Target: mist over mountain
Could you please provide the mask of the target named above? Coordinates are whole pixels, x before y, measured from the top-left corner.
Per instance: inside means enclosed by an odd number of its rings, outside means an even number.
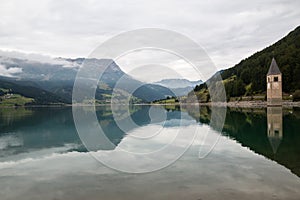
[[[163,80],[156,82],[153,83],[166,87],[171,88],[180,88],[191,87],[195,87],[195,86],[200,84],[204,82],[201,80],[196,81],[192,81],[185,79],[163,79]]]
[[[149,102],[155,100],[164,98],[167,96],[174,96],[174,93],[165,87],[153,84],[147,84],[139,81],[124,73],[115,62],[109,59],[86,59],[82,58],[72,59],[57,58],[53,59],[37,59],[37,55],[33,60],[24,56],[20,56],[19,54],[15,57],[6,54],[2,55],[0,51],[0,87],[11,90],[9,92],[21,94],[26,97],[34,98],[38,97],[39,89],[49,93],[53,96],[56,96],[59,101],[63,103],[71,103],[73,86],[77,73],[83,62],[91,62],[98,67],[104,67],[108,65],[99,81],[95,96],[98,101],[106,102],[111,96],[113,89],[118,81],[122,78],[125,91],[130,89],[129,87],[140,86],[133,94],[133,96],[143,102]],[[30,87],[31,89],[22,90],[22,87]],[[40,102],[47,102],[47,98]]]
[[[187,95],[189,91],[190,91],[197,85],[199,85],[203,83],[203,81],[201,80],[196,81],[192,81],[185,79],[163,79],[163,80],[156,82],[153,83],[159,85],[166,87],[172,90],[176,95],[177,96],[182,96]]]

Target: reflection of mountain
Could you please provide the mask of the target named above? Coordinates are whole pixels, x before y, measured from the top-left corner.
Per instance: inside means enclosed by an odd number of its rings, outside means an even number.
[[[239,142],[243,146],[250,148],[253,151],[277,162],[290,169],[296,175],[300,176],[300,137],[299,133],[300,127],[300,114],[299,110],[294,110],[293,114],[287,113],[283,116],[283,126],[281,131],[280,119],[281,120],[280,110],[273,110],[268,112],[268,119],[265,109],[254,109],[242,110],[228,109],[223,130],[223,134]],[[200,107],[200,115],[195,115],[192,109],[186,111],[201,123],[210,124],[211,109],[208,107]],[[268,131],[267,121],[270,121],[270,134]],[[277,151],[273,151],[277,149]]]
[[[4,159],[8,156],[20,155],[22,153],[28,153],[52,148],[57,149],[63,149],[62,151],[86,151],[82,144],[80,139],[75,130],[71,108],[33,108],[29,109],[19,108],[17,109],[0,109],[0,160]],[[243,146],[248,148],[257,153],[275,161],[291,170],[295,174],[300,176],[300,137],[299,133],[300,127],[300,111],[294,109],[293,113],[283,112],[283,118],[282,137],[278,149],[274,152],[269,140],[273,135],[268,133],[268,119],[265,109],[250,109],[246,110],[228,109],[224,127],[223,134],[237,141]],[[97,107],[96,112],[99,122],[107,137],[114,145],[119,145],[126,135],[117,125],[112,115],[111,107],[107,106]],[[186,112],[200,123],[209,124],[211,116],[211,109],[208,107],[200,107],[200,117],[195,110],[195,107],[188,107],[180,112],[179,107],[174,107],[173,113],[168,107],[167,118],[168,122],[172,121],[178,121]],[[149,112],[150,106],[133,106],[129,108],[131,120],[139,127],[145,126],[151,123]],[[120,120],[126,121],[129,117],[121,117]],[[88,113],[92,107],[84,107]],[[129,127],[129,131],[134,130],[136,127]],[[277,115],[275,115],[274,122],[276,122]],[[276,138],[276,124],[274,131]],[[123,110],[117,111],[122,114]],[[68,148],[64,149],[61,147],[66,147],[66,144]],[[108,150],[103,147],[102,150]]]
[[[6,145],[6,148],[1,150],[1,157],[23,153],[25,153],[36,150],[57,147],[62,147],[66,144],[76,144],[81,145],[80,141],[76,133],[74,126],[70,126],[73,124],[72,116],[72,112],[66,112],[67,110],[72,111],[68,108],[50,108],[52,109],[44,108],[40,108],[36,109],[25,110],[28,112],[21,111],[18,109],[6,109],[5,113],[1,108],[0,115],[0,121],[3,122],[0,126],[0,142],[5,137],[13,135],[13,137],[19,140],[22,145]],[[7,119],[7,113],[14,111],[14,115]]]
[[[72,108],[36,108],[26,109],[22,108],[16,109],[8,108],[0,110],[0,159],[12,155],[17,155],[21,153],[27,153],[49,148],[59,148],[68,146],[68,148],[63,151],[86,151],[76,131],[74,124],[72,112]],[[120,143],[126,134],[118,126],[114,120],[110,106],[101,106],[96,108],[96,114],[99,120],[100,125],[109,141],[114,144],[113,148]],[[148,125],[151,121],[149,114],[149,106],[133,106],[131,109],[131,119],[138,127]],[[181,111],[167,112],[167,120],[176,119],[181,119]],[[110,150],[105,146],[100,146],[101,148],[96,150]],[[88,112],[92,111],[91,107],[83,107]],[[129,131],[135,128],[136,127],[131,127]],[[126,121],[128,117],[121,120]]]

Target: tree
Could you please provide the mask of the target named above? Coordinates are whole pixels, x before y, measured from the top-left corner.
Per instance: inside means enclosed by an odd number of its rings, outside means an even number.
[[[293,101],[300,101],[300,90],[296,90],[293,95]]]

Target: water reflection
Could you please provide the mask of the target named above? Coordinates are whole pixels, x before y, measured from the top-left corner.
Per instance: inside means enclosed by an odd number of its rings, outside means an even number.
[[[280,107],[268,107],[267,110],[268,131],[268,137],[274,153],[275,154],[281,142],[283,135],[283,122],[282,117],[283,119],[283,113],[281,105]]]
[[[29,155],[24,153],[31,153],[39,150],[52,148],[54,152],[60,153],[74,151],[85,152],[87,151],[77,134],[72,117],[72,112],[71,108],[33,108],[29,109],[21,108],[16,109],[0,109],[0,161],[19,159]],[[229,108],[226,114],[226,118],[222,134],[240,143],[256,153],[264,156],[275,161],[291,170],[295,174],[300,176],[300,112],[298,108],[287,110],[280,107],[269,107],[266,109],[247,109]],[[165,127],[173,127],[193,124],[196,122],[201,125],[210,123],[211,115],[212,111],[210,107],[201,107],[198,113],[193,106],[183,108],[181,111],[179,106],[166,106],[166,120]],[[135,130],[132,129],[125,132],[118,127],[113,117],[110,107],[103,106],[96,109],[96,113],[100,123],[108,139],[114,144],[114,148],[107,148],[102,145],[97,150],[112,150],[124,140],[128,133],[133,134]],[[159,124],[161,121],[153,121],[149,116],[149,106],[132,106],[130,115],[131,119],[140,127],[146,126],[150,124]],[[90,113],[90,108],[86,106],[85,111]],[[182,114],[185,121],[181,122]],[[126,118],[119,119],[126,121]],[[210,125],[214,128],[214,124]]]
[[[13,155],[18,155],[19,160],[21,154],[25,157],[30,155],[24,153],[31,153],[39,150],[52,148],[57,152],[61,153],[73,151],[85,152],[87,151],[76,131],[74,124],[71,108],[12,108],[0,109],[0,161],[14,159]],[[96,107],[96,114],[99,122],[108,140],[113,145],[107,145],[107,143],[102,143],[96,140],[94,151],[101,150],[113,150],[123,139],[128,133],[133,131],[133,129],[151,124],[160,124],[162,120],[151,120],[149,113],[150,106],[133,106],[130,108],[131,112],[130,118],[138,126],[134,127],[130,127],[125,131],[118,126],[109,106]],[[184,126],[193,123],[195,120],[186,114],[182,114],[182,112],[175,110],[166,113],[166,120],[163,126],[167,127]],[[92,107],[82,107],[82,114],[93,112]],[[124,118],[120,115],[119,121],[124,122],[128,121],[128,116]],[[86,137],[88,137],[88,131],[91,127],[86,127]],[[164,110],[161,107],[156,109]]]
[[[270,107],[266,109],[264,108],[228,108],[225,122],[222,134],[238,142],[243,146],[248,148],[258,154],[264,156],[269,159],[273,160],[289,169],[298,176],[300,176],[300,136],[299,132],[300,128],[300,112],[299,108],[284,109],[281,107]],[[193,110],[184,109],[199,122],[205,124],[209,124],[211,115],[211,107],[200,107],[200,116],[195,116]]]
[[[231,108],[227,110],[225,123],[221,138],[211,153],[205,159],[199,160],[197,156],[201,145],[206,146],[196,140],[188,152],[175,163],[167,168],[154,173],[144,174],[140,176],[129,174],[120,173],[103,166],[93,159],[86,152],[76,132],[73,121],[71,108],[34,108],[30,109],[0,109],[0,193],[1,199],[59,199],[189,199],[299,199],[300,178],[293,174],[300,176],[300,110],[296,109],[269,110],[265,109],[245,109]],[[110,107],[101,106],[96,109],[98,119],[110,140],[116,147],[112,149],[101,149],[108,153],[114,151],[118,148],[142,148],[146,151],[166,142],[178,126],[185,125],[184,130],[188,135],[195,125],[202,130],[215,128],[215,124],[210,124],[212,109],[208,107],[200,107],[200,112],[196,112],[193,106],[182,108],[169,106],[166,110],[166,122],[164,126],[168,131],[167,137],[160,138],[152,143],[134,143],[130,135],[140,132],[142,134],[162,125],[160,120],[151,120],[149,114],[150,106],[138,106],[130,108],[130,115],[134,123],[139,124],[140,128],[129,130],[125,133],[115,124]],[[275,152],[269,138],[281,140]],[[219,133],[216,131],[211,134],[217,137]],[[127,120],[121,114],[119,120]],[[178,123],[183,115],[184,123]],[[86,107],[84,112],[89,112],[90,108]],[[12,187],[17,189],[12,192]]]

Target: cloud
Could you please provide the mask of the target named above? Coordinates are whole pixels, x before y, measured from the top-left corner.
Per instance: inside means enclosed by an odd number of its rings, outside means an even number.
[[[0,22],[0,49],[20,50],[65,57],[86,57],[100,44],[107,39],[121,32],[139,28],[153,27],[173,30],[186,35],[204,47],[218,69],[231,67],[242,59],[275,42],[299,25],[300,11],[294,8],[300,7],[300,1],[290,0],[270,0],[262,1],[258,0],[246,1],[215,0],[207,1],[192,0],[187,2],[179,0],[144,1],[134,0],[128,1],[124,0],[78,1],[63,0],[59,1],[50,0],[40,1],[31,0],[25,1],[17,0],[1,1],[0,6],[1,17]]]
[[[15,77],[17,74],[22,72],[22,68],[16,67],[12,67],[8,68],[5,66],[0,64],[0,76],[13,77]]]
[[[59,65],[68,68],[75,68],[79,67],[79,64],[75,62],[68,61],[62,58],[55,58],[48,55],[39,54],[35,53],[29,53],[17,51],[0,50],[0,61],[6,63],[18,65],[19,64],[15,62],[14,59],[20,59],[25,61],[28,63],[34,63],[36,62],[41,63],[55,65]]]
[[[193,51],[187,50],[189,55],[191,55],[191,58],[186,58],[182,55],[175,54],[163,49],[140,49],[142,50],[133,51],[123,55],[117,58],[116,62],[120,67],[123,71],[137,79],[146,82],[152,82],[159,81],[163,79],[187,79],[196,81],[197,80],[206,80],[212,76],[215,72],[216,68],[211,61],[207,56],[205,52],[199,49],[199,54],[193,56]]]
[[[124,55],[118,58],[116,62],[124,72],[141,81],[148,82],[153,82],[169,78],[177,78],[181,79],[184,78],[192,80],[199,80],[202,78],[193,67],[184,60],[177,56],[166,51],[154,49],[146,49],[144,50],[134,51]]]

